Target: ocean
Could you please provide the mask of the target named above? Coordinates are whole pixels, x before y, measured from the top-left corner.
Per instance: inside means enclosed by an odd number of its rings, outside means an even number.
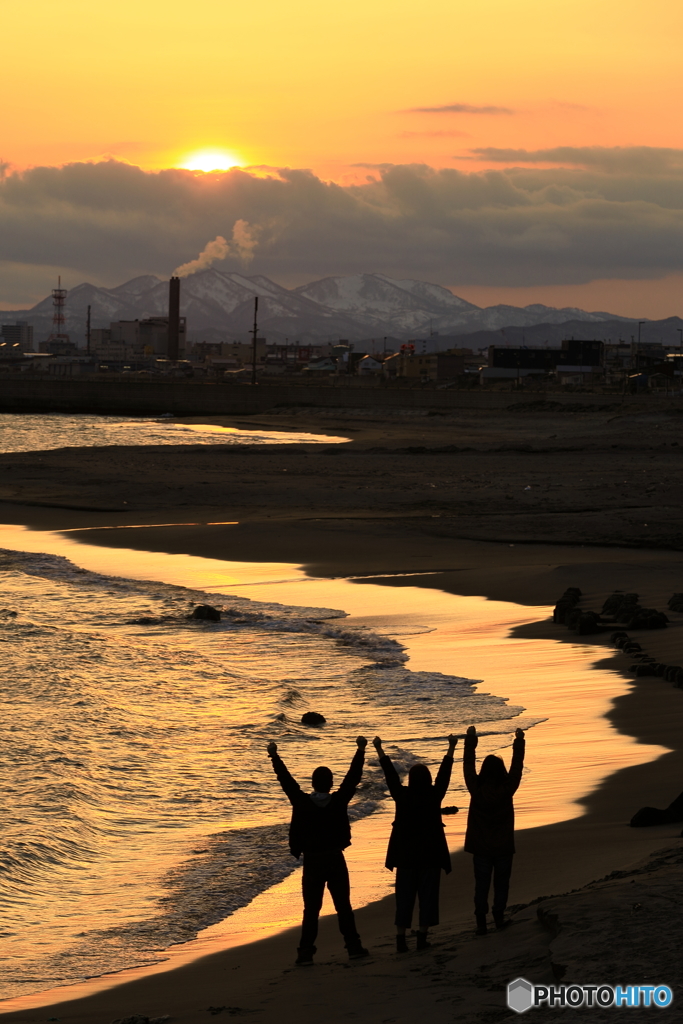
[[[503,738],[522,708],[508,705],[503,698],[479,693],[469,678],[409,670],[401,640],[360,627],[346,628],[342,610],[273,604],[232,595],[101,575],[83,570],[60,556],[1,551],[2,604],[0,619],[4,672],[0,783],[6,799],[0,838],[3,935],[7,955],[0,960],[0,998],[153,961],[170,944],[186,941],[246,903],[297,867],[286,846],[286,806],[264,750],[268,741],[275,738],[293,771],[305,785],[314,761],[327,760],[340,781],[360,734],[390,736],[399,767],[440,758],[448,731],[464,732],[471,723]],[[380,771],[371,766],[353,808],[354,818],[372,814],[387,796]],[[221,608],[220,623],[188,619],[197,603]],[[306,710],[322,710],[327,720],[324,731],[300,724]]]
[[[125,417],[78,414],[5,414],[0,414],[0,453],[50,450],[65,447],[92,447],[142,445],[251,444],[336,443],[347,441],[349,438],[289,431],[247,430],[213,424],[192,423],[176,419],[170,413],[160,417]]]
[[[384,588],[381,581],[311,580],[296,566],[225,563],[211,559],[104,548],[72,542],[66,535],[0,528],[1,626],[4,672],[0,775],[5,811],[0,828],[0,895],[3,947],[0,959],[0,1000],[164,960],[174,944],[187,943],[278,890],[298,866],[286,847],[287,805],[264,750],[272,739],[304,787],[317,763],[329,763],[338,785],[354,752],[356,734],[380,735],[400,770],[421,759],[434,768],[445,751],[446,736],[475,724],[484,736],[479,751],[507,750],[516,725],[542,734],[544,718],[558,719],[555,703],[549,716],[535,690],[529,702],[509,700],[523,677],[561,679],[567,701],[583,687],[588,698],[575,701],[571,726],[582,729],[589,751],[560,796],[551,772],[524,773],[529,825],[558,820],[585,787],[621,765],[652,757],[652,748],[621,742],[596,726],[598,708],[624,684],[614,673],[589,670],[596,651],[545,641],[510,641],[510,627],[540,617],[541,610],[457,596],[426,587]],[[361,851],[369,823],[382,822],[384,844],[392,806],[372,750],[360,792],[351,807]],[[382,871],[384,850],[373,837],[372,883],[355,891],[362,902],[390,892],[391,874]],[[221,622],[191,620],[191,609],[206,602],[222,610]],[[447,803],[467,805],[461,775],[456,769]],[[325,714],[324,728],[305,727],[300,718],[308,709]],[[34,439],[53,429],[54,417],[35,422]],[[97,425],[98,437],[123,428],[120,422]],[[478,666],[493,676],[493,686],[474,674]],[[168,429],[146,420],[140,431]],[[551,727],[549,749],[558,747]]]

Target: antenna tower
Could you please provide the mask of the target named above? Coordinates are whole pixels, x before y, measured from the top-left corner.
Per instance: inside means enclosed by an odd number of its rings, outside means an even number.
[[[58,278],[58,288],[52,290],[53,306],[52,331],[48,340],[53,341],[68,341],[69,339],[65,329],[65,304],[67,293],[66,289],[61,288],[61,275]]]

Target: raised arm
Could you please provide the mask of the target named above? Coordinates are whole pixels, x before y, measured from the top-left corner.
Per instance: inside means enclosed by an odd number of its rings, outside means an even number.
[[[476,761],[476,757],[475,753],[478,742],[476,730],[475,726],[470,726],[467,731],[464,744],[463,763],[463,772],[466,785],[471,795],[476,791],[477,782]]]
[[[295,799],[296,795],[301,792],[299,784],[293,778],[280,757],[277,752],[277,744],[272,742],[267,745],[267,753],[271,760],[276,775],[285,793],[292,802]]]
[[[402,788],[399,776],[390,758],[383,751],[381,739],[377,736],[373,740],[373,744],[377,752],[381,766],[384,772],[387,783],[391,796],[396,799]]]
[[[446,754],[442,760],[434,785],[435,791],[440,801],[443,800],[449,787],[453,764],[453,756],[455,748],[457,744],[457,738],[452,733],[448,738],[448,749]]]
[[[520,785],[522,775],[525,752],[525,738],[523,730],[518,728],[515,734],[515,738],[513,742],[513,754],[510,769],[508,775],[513,794]]]
[[[350,801],[360,783],[362,776],[367,739],[361,735],[356,738],[357,748],[348,771],[344,779],[339,787],[338,792],[346,802]]]

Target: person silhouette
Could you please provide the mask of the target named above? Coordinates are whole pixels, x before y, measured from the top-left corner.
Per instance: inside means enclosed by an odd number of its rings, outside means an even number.
[[[302,891],[304,907],[300,941],[296,963],[300,965],[313,965],[319,917],[326,885],[330,893],[337,913],[338,923],[349,957],[356,958],[368,956],[368,950],[362,946],[350,900],[350,881],[343,850],[351,844],[351,833],[347,807],[361,780],[367,741],[364,736],[357,736],[357,749],[347,774],[336,792],[332,792],[333,774],[327,766],[316,767],[312,775],[313,792],[309,794],[303,792],[288,770],[277,752],[277,743],[268,743],[267,751],[279,782],[292,805],[292,815],[289,833],[289,844],[292,855],[298,859],[303,855]]]
[[[470,726],[466,733],[463,758],[463,769],[466,786],[471,796],[464,849],[473,855],[475,883],[474,903],[477,935],[487,934],[488,895],[493,878],[493,900],[492,911],[495,925],[499,930],[509,923],[504,916],[506,908],[514,853],[514,812],[513,797],[521,782],[525,751],[525,739],[523,730],[517,728],[513,745],[513,754],[509,772],[501,758],[495,755],[485,756],[478,774],[476,770],[476,750],[478,739],[475,726]]]
[[[406,931],[411,925],[416,897],[419,903],[419,925],[416,944],[418,950],[428,948],[428,928],[439,923],[439,892],[441,871],[451,872],[451,861],[441,816],[441,805],[449,786],[457,737],[450,735],[448,739],[448,750],[442,761],[434,785],[428,767],[423,764],[412,765],[408,774],[408,786],[403,785],[391,760],[384,751],[379,736],[373,740],[396,810],[385,863],[389,870],[396,868],[395,902],[396,948],[399,953],[407,952]],[[458,808],[447,808],[450,813],[456,813]]]

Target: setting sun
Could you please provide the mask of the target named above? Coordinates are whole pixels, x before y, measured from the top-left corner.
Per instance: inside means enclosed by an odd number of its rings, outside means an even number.
[[[234,154],[220,150],[206,149],[192,154],[181,166],[185,169],[207,172],[222,170],[226,170],[232,167],[241,166],[241,162]]]

